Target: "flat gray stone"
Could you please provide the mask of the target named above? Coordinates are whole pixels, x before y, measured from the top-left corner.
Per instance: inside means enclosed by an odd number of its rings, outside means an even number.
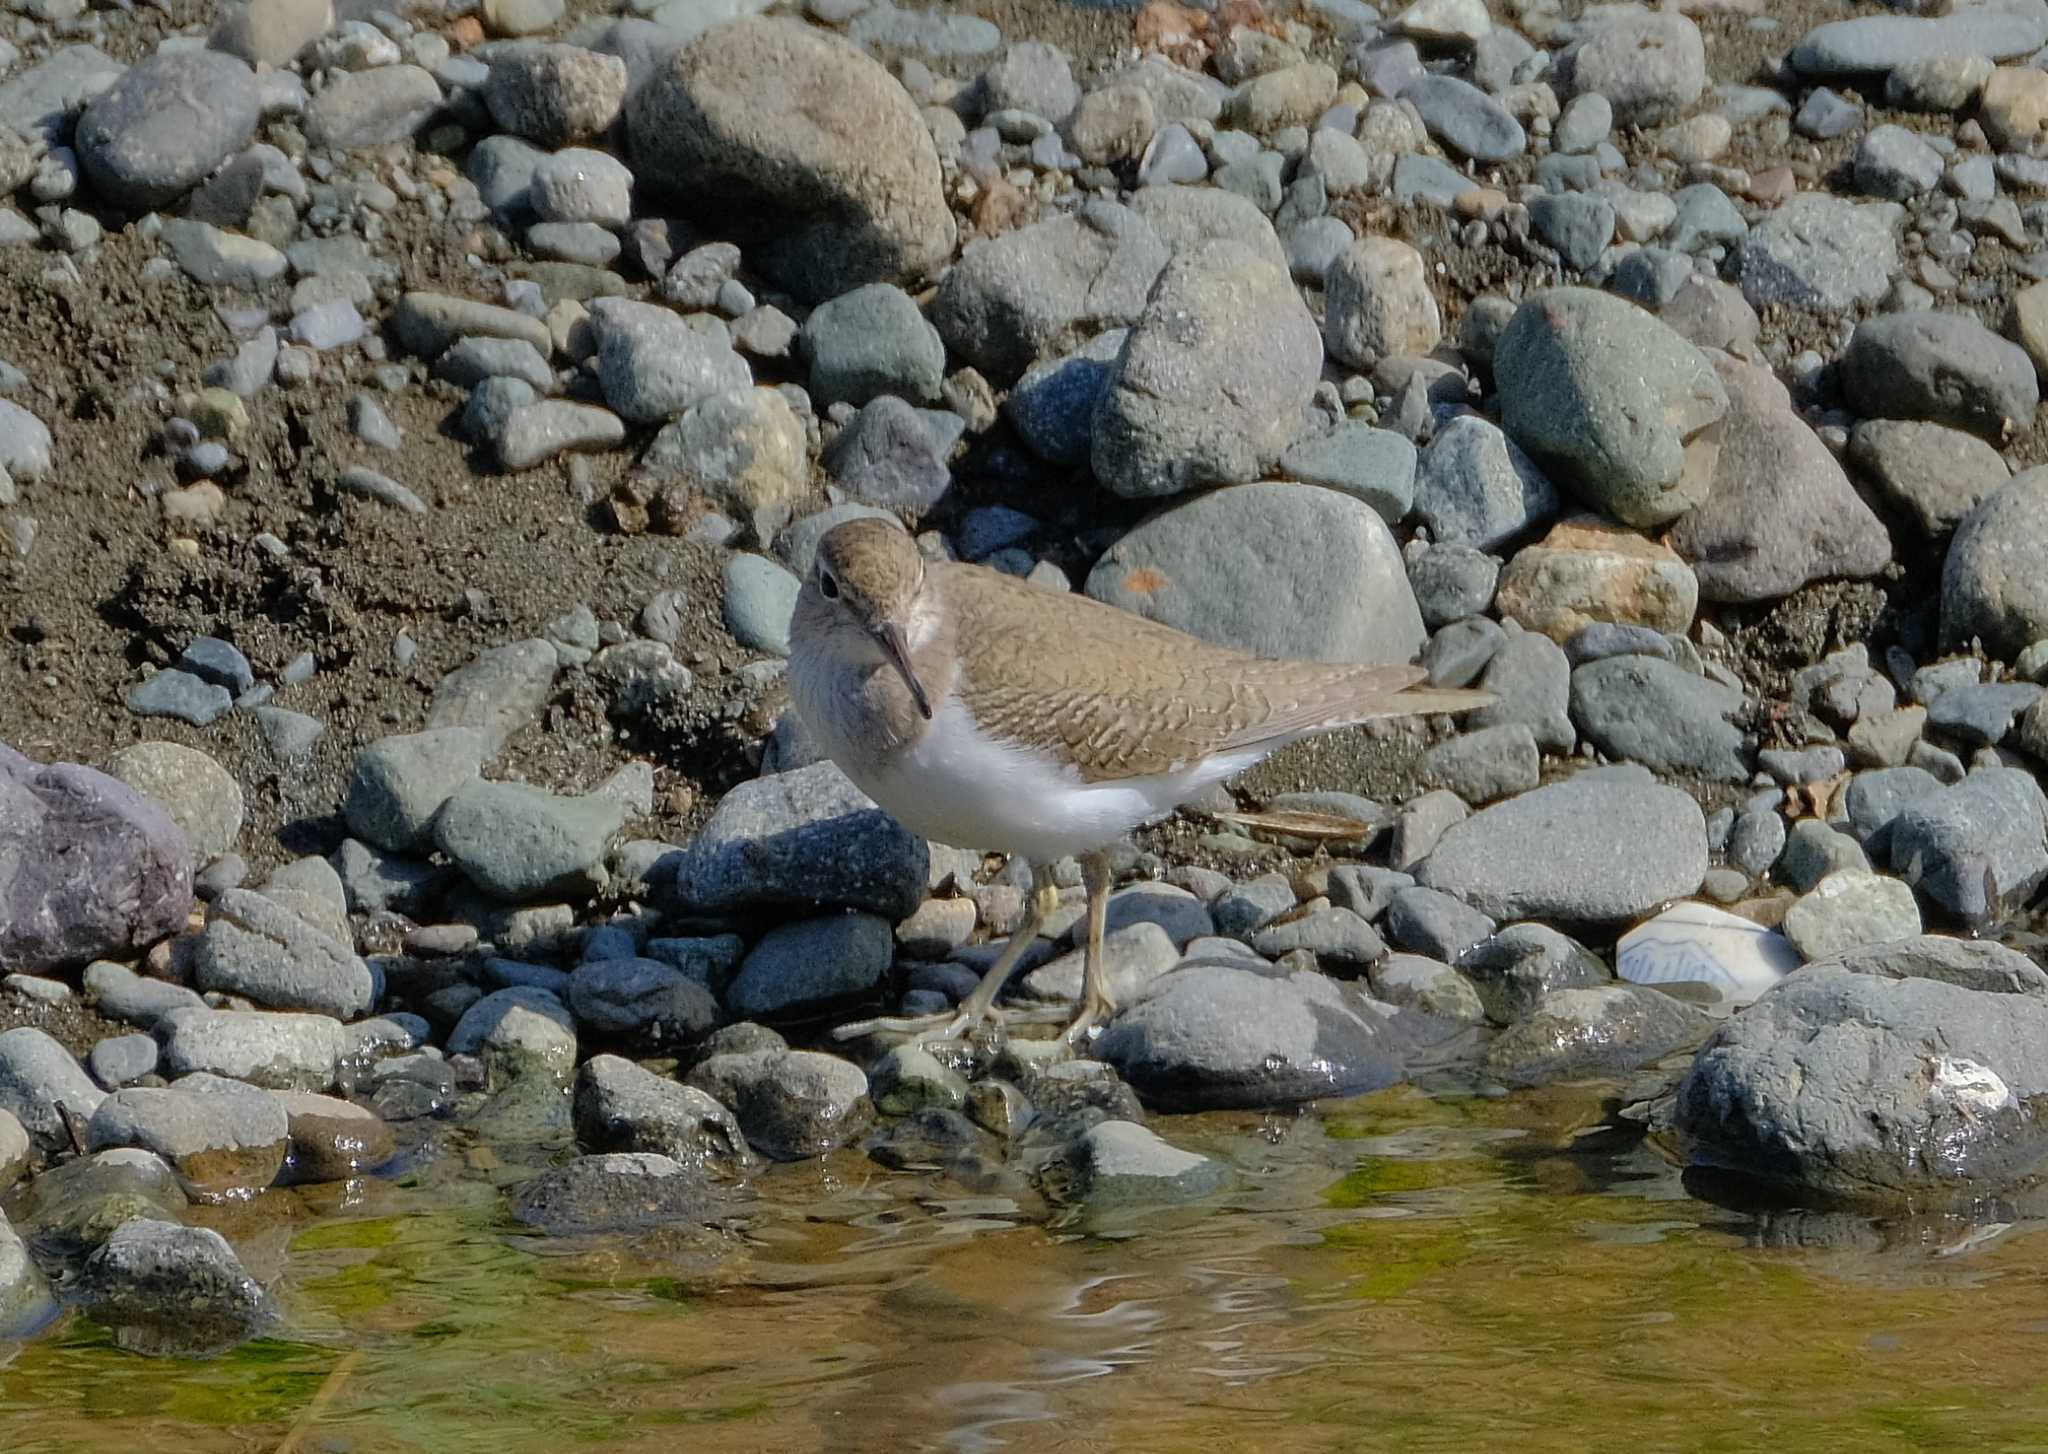
[[[1657,770],[1731,781],[1744,779],[1750,770],[1743,753],[1743,732],[1728,719],[1742,708],[1741,693],[1668,662],[1648,656],[1616,656],[1589,663],[1572,673],[1572,718],[1580,733],[1612,758],[1633,761]]]
[[[2048,800],[2031,774],[2002,766],[1974,771],[1961,782],[1913,801],[1891,822],[1889,858],[1892,870],[1939,906],[1974,923],[1987,921],[1999,910],[1988,894],[1994,890],[2000,903],[2020,904],[2048,875]]]
[[[1989,331],[1972,316],[1924,311],[1887,314],[1858,324],[1839,367],[1844,394],[1852,408],[1868,417],[1924,420],[1968,430],[1997,443],[2030,428],[2040,399],[2033,363],[2021,347]]]
[[[1856,203],[1819,192],[1799,192],[1749,230],[1737,250],[1736,261],[1744,297],[1757,310],[1775,304],[1832,314],[1881,300],[1900,268],[1897,234],[1904,209],[1892,202]]]
[[[74,145],[88,180],[104,197],[120,206],[139,210],[161,206],[189,190],[252,140],[260,117],[255,75],[244,62],[216,50],[160,52],[129,68],[115,84],[92,101],[79,120]]]
[[[162,1070],[167,1076],[182,1077],[202,1072],[273,1089],[324,1092],[333,1086],[346,1041],[342,1023],[323,1015],[193,1008],[171,1010],[162,1016],[155,1031],[162,1049]]]
[[[2038,567],[2048,551],[2048,467],[2025,471],[1991,493],[1963,518],[1948,549],[1941,580],[1941,633],[1944,644],[1959,648],[1980,637],[1988,650],[2008,659],[2048,635],[2048,574]]]
[[[519,902],[590,890],[603,879],[605,853],[627,818],[626,805],[600,792],[571,798],[522,785],[471,779],[453,793],[434,819],[434,842],[476,887],[501,900]]]
[[[1486,809],[1447,829],[1416,875],[1422,885],[1447,892],[1499,921],[1546,917],[1562,921],[1610,923],[1632,919],[1695,890],[1708,869],[1704,816],[1690,796],[1641,776],[1600,773],[1546,786]]]
[[[1532,1086],[1563,1081],[1618,1077],[1699,1043],[1714,1029],[1715,1021],[1708,1014],[1658,990],[1628,983],[1561,990],[1545,997],[1527,1016],[1507,1028],[1488,1047],[1484,1063],[1489,1072],[1511,1085]]]

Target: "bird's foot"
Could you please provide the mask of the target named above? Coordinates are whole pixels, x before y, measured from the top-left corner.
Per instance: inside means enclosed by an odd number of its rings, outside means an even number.
[[[1079,1012],[1060,1037],[1071,1047],[1078,1050],[1090,1045],[1117,1012],[1117,1006],[1104,995],[1084,999]]]

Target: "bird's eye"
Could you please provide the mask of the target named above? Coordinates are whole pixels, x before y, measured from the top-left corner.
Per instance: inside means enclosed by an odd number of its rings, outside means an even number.
[[[820,573],[820,588],[824,597],[828,599],[837,599],[840,595],[839,586],[834,576],[829,571]]]

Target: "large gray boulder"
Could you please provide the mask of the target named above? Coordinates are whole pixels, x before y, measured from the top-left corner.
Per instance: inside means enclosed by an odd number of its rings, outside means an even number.
[[[794,291],[817,300],[872,282],[913,283],[936,271],[952,253],[957,231],[942,188],[936,145],[910,95],[879,63],[836,35],[789,19],[746,18],[712,28],[661,61],[626,104],[629,149],[639,180],[704,202],[723,199],[761,217],[762,240],[751,256]]]
[[[1126,340],[1094,418],[1090,459],[1098,481],[1120,496],[1144,498],[1257,479],[1303,429],[1304,413],[1321,375],[1323,344],[1318,328],[1287,273],[1238,242],[1214,241],[1177,256],[1164,270]]]
[[[1886,979],[1817,965],[1797,972],[1724,1025],[1701,1051],[1677,1092],[1673,1118],[1698,1161],[1780,1188],[1834,1200],[1887,1202],[1979,1198],[2037,1177],[2048,1154],[2048,1129],[2031,1110],[2048,1091],[2048,1004],[2030,995],[1988,994],[1924,978]]]

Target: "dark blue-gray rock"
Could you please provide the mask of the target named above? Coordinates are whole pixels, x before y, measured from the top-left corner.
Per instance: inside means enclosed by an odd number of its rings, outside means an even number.
[[[91,101],[78,121],[74,146],[86,177],[100,194],[119,207],[144,210],[170,202],[195,186],[253,138],[260,116],[256,76],[244,62],[214,49],[159,52],[130,67],[114,85]]]
[[[1958,783],[1912,801],[1891,821],[1889,859],[1892,870],[1933,903],[1973,924],[1995,917],[2001,905],[2023,903],[2048,875],[2048,801],[2035,777],[2020,769],[1999,767],[1975,770]]]
[[[1876,484],[1883,497],[1912,516],[1930,540],[1946,538],[1969,512],[2012,477],[2011,471],[1994,445],[1970,433],[1936,424],[1898,420],[1862,420],[1851,433],[1848,459]]]
[[[1680,189],[1674,197],[1679,213],[1666,235],[1669,248],[1681,253],[1695,253],[1706,247],[1738,243],[1749,234],[1749,224],[1728,196],[1715,184],[1702,182]]]
[[[1458,155],[1483,163],[1499,163],[1522,155],[1528,142],[1523,127],[1505,107],[1477,87],[1450,75],[1428,74],[1403,89],[1401,99],[1415,106],[1430,134]]]
[[[1616,217],[1614,206],[1607,199],[1582,193],[1544,193],[1529,201],[1530,226],[1538,238],[1555,250],[1566,266],[1581,273],[1595,267],[1614,236]]]
[[[1400,433],[1348,420],[1326,433],[1300,439],[1284,451],[1279,460],[1279,472],[1287,478],[1340,490],[1364,500],[1391,526],[1406,518],[1414,499],[1418,459],[1414,445]]]
[[[232,708],[233,698],[228,690],[176,667],[157,672],[130,690],[125,699],[128,709],[137,716],[150,717],[161,716],[174,718],[196,727],[209,726]]]
[[[1886,943],[1867,945],[1848,950],[1814,965],[1884,978],[1936,980],[1976,992],[2048,997],[2048,973],[2022,952],[1990,940],[1923,934]]]
[[[379,739],[364,748],[355,757],[342,814],[352,834],[364,841],[394,854],[412,851],[431,841],[434,817],[460,786],[476,778],[492,747],[485,733],[469,726],[454,726]]]
[[[1761,878],[1778,862],[1787,841],[1787,829],[1783,817],[1774,810],[1750,809],[1738,815],[1729,833],[1725,855],[1730,866],[1740,869],[1751,878]]]
[[[308,140],[318,147],[351,150],[407,140],[440,109],[445,98],[432,73],[414,65],[392,65],[364,71],[340,72],[308,103],[304,125]]]
[[[1731,781],[1744,779],[1750,770],[1743,753],[1742,731],[1727,719],[1742,709],[1742,693],[1667,661],[1645,656],[1620,656],[1590,663],[1572,672],[1572,718],[1580,733],[1610,757],[1636,762],[1657,770]]]
[[[1924,57],[1979,56],[1999,61],[2027,55],[2048,43],[2048,12],[2028,0],[2012,3],[1964,7],[1937,19],[1911,15],[1873,15],[1825,23],[1808,32],[1791,51],[1789,62],[1801,75],[1817,77],[1859,77],[1883,72]]]
[[[1844,395],[1852,408],[1868,417],[1926,420],[1968,430],[1992,441],[2003,441],[2030,428],[2040,401],[2034,366],[2023,348],[1989,331],[1971,315],[1922,311],[1886,314],[1857,325],[1839,368]]]
[[[564,44],[524,42],[495,49],[491,57],[489,78],[482,91],[492,119],[505,131],[552,150],[605,133],[619,117],[629,86],[629,63],[621,56]]]
[[[1988,651],[2009,659],[2048,634],[2048,572],[2039,567],[2048,556],[2048,467],[2022,472],[1993,492],[1963,518],[1949,547],[1941,578],[1941,634],[1944,645],[1959,649],[1980,638]]]
[[[1829,874],[1842,869],[1869,869],[1870,861],[1857,839],[1816,819],[1803,819],[1790,827],[1784,849],[1775,867],[1775,874],[1796,891],[1806,892]]]
[[[1507,638],[1507,633],[1489,618],[1474,615],[1451,623],[1434,632],[1420,659],[1432,686],[1453,687],[1469,686],[1480,678]],[[1568,715],[1568,673],[1559,671],[1560,688],[1557,714],[1567,732],[1571,731]]]
[[[1672,1116],[1695,1161],[1796,1194],[1859,1203],[1972,1201],[2038,1178],[2048,1139],[2025,1108],[2048,1089],[2038,1048],[2048,1031],[2048,1006],[2033,996],[1984,993],[1929,979],[1893,979],[1809,966],[1726,1023],[1703,1048],[1677,1092]]]
[[[138,975],[120,964],[102,960],[88,965],[81,979],[84,1000],[106,1018],[148,1030],[166,1013],[177,1008],[203,1008],[204,1003],[198,993],[185,986]]]
[[[1051,463],[1070,466],[1084,462],[1088,457],[1095,412],[1107,391],[1127,332],[1121,328],[1103,332],[1079,347],[1030,367],[1006,396],[1002,412],[1032,452]]]
[[[1728,358],[1715,361],[1730,406],[1719,427],[1720,447],[1706,499],[1676,522],[1666,543],[1692,565],[1701,596],[1710,602],[1776,601],[1814,580],[1875,576],[1892,562],[1893,550],[1888,531],[1851,484],[1834,455],[1792,407],[1787,389],[1767,370]]]
[[[1290,275],[1299,283],[1310,286],[1323,286],[1332,267],[1349,251],[1357,237],[1350,226],[1340,218],[1325,215],[1309,218],[1292,227],[1286,237],[1286,248]],[[1317,136],[1341,135],[1325,130],[1316,132]]]
[[[1396,891],[1387,909],[1385,925],[1390,941],[1401,949],[1448,962],[1495,935],[1496,922],[1449,895],[1419,886]]]
[[[857,1065],[819,1052],[768,1048],[712,1055],[691,1069],[689,1082],[732,1110],[750,1146],[775,1161],[791,1161],[822,1155],[859,1135],[873,1120],[867,1078]]]
[[[87,1316],[112,1332],[115,1342],[126,1351],[157,1357],[193,1358],[219,1354],[269,1329],[281,1314],[224,1238],[213,1230],[140,1217],[121,1224],[86,1261],[78,1289],[79,1302]]]
[[[670,891],[677,906],[711,915],[756,908],[843,907],[878,914],[894,922],[910,915],[924,896],[930,850],[858,790],[834,764],[827,762],[744,783],[729,791],[681,859]]]
[[[1929,703],[1927,726],[1952,734],[1975,746],[1994,746],[2004,741],[2011,732],[2016,718],[2043,697],[2043,687],[2030,682],[1964,683],[1942,692]]]
[[[1291,656],[1330,661],[1403,662],[1412,660],[1425,640],[1422,622],[1393,537],[1378,513],[1358,498],[1314,486],[1267,482],[1220,489],[1167,508],[1124,536],[1098,562],[1086,583],[1089,595],[1209,640],[1267,656]]]
[[[186,836],[161,806],[112,776],[73,763],[39,766],[0,743],[0,972],[37,972],[108,956],[129,958],[181,928],[192,902],[193,853]]]
[[[1555,992],[1604,986],[1613,982],[1605,965],[1578,941],[1542,923],[1510,924],[1493,937],[1469,948],[1456,960],[1457,970],[1472,987],[1488,1019],[1502,1027],[1525,1019]]]
[[[697,1042],[720,1021],[717,1002],[703,979],[660,959],[624,957],[586,961],[571,974],[566,998],[580,1025],[603,1035],[626,1037],[640,1044],[664,1048]]]
[[[1392,185],[1397,202],[1406,207],[1424,201],[1446,211],[1453,206],[1457,198],[1473,188],[1471,179],[1438,158],[1409,151],[1399,156],[1394,167]]]
[[[1477,685],[1500,699],[1465,716],[1461,724],[1468,730],[1482,730],[1514,722],[1526,725],[1540,750],[1562,755],[1571,752],[1579,739],[1570,714],[1571,668],[1562,648],[1547,637],[1511,624],[1489,655]]]
[[[600,792],[568,798],[523,785],[471,779],[453,793],[434,819],[434,842],[476,887],[511,903],[589,889],[602,880],[606,850],[629,816],[624,802]]]
[[[752,385],[751,369],[722,335],[696,327],[672,309],[623,298],[599,298],[590,305],[591,321],[597,341],[596,369],[607,405],[620,416],[634,422],[663,423],[713,396]]]
[[[700,1171],[654,1152],[624,1152],[580,1156],[520,1183],[510,1198],[510,1213],[519,1221],[554,1236],[588,1236],[713,1223],[727,1214],[725,1199]]]
[[[1418,883],[1452,894],[1495,920],[1534,918],[1609,923],[1631,919],[1696,890],[1708,867],[1704,816],[1690,795],[1658,784],[1638,769],[1583,773],[1488,808],[1448,828],[1417,873]]]
[[[863,502],[921,517],[943,497],[953,482],[947,460],[951,442],[938,438],[927,414],[894,395],[884,395],[869,402],[835,440],[826,462],[835,482]]]
[[[709,29],[661,60],[626,102],[628,157],[642,186],[745,205],[764,233],[764,243],[749,254],[766,272],[806,299],[825,299],[870,282],[912,283],[937,270],[951,255],[957,238],[932,135],[909,95],[882,66],[845,40],[790,19],[745,18]]]
[[[1128,207],[1100,201],[1070,213],[969,244],[941,283],[929,315],[951,351],[996,381],[1010,379],[1053,351],[1072,349],[1102,329],[1127,327],[1136,321],[1170,254],[1152,226]]]
[[[1674,519],[1706,498],[1717,451],[1713,426],[1727,412],[1728,400],[1720,381],[1699,351],[1648,313],[1616,297],[1580,288],[1558,288],[1537,294],[1522,304],[1496,345],[1495,364],[1505,430],[1528,454],[1589,503],[1630,524],[1645,528]]]
[[[1820,192],[1802,190],[1746,232],[1735,257],[1744,297],[1757,310],[1775,304],[1832,314],[1879,301],[1887,292],[1900,265],[1896,236],[1904,209],[1892,202],[1856,203]]]
[[[1321,375],[1323,339],[1287,272],[1237,242],[1214,241],[1180,254],[1168,264],[1126,339],[1092,426],[1090,457],[1097,478],[1114,493],[1134,499],[1170,495],[1201,487],[1257,480],[1301,430],[1304,411]]]
[[[748,952],[724,997],[734,1016],[754,1020],[801,1015],[872,991],[892,963],[895,945],[890,922],[874,914],[839,914],[781,924],[769,930]]]
[[[1628,253],[1615,263],[1609,282],[1609,289],[1647,308],[1660,312],[1695,276],[1695,261],[1682,251],[1658,247],[1644,247]]]
[[[371,1008],[374,982],[367,965],[353,954],[352,947],[264,894],[235,887],[218,895],[209,907],[208,921],[193,953],[193,976],[198,989],[236,995],[264,1008],[313,1012],[346,1021],[360,1017]]]
[[[1630,983],[1560,990],[1543,998],[1526,1016],[1504,1030],[1487,1048],[1484,1065],[1491,1074],[1513,1086],[1532,1086],[1566,1081],[1618,1077],[1698,1044],[1712,1032],[1716,1021],[1704,1012],[1658,990]]]
[[[927,405],[938,400],[945,371],[945,349],[938,332],[908,295],[893,285],[874,283],[841,295],[817,307],[804,324],[799,338],[809,365],[809,389],[814,402],[820,409],[838,401],[860,406],[885,393]]]
[[[1171,1145],[1149,1129],[1130,1120],[1103,1120],[1088,1128],[1040,1172],[1042,1186],[1059,1201],[1081,1205],[1094,1212],[1112,1208],[1161,1206],[1200,1200],[1228,1187],[1234,1179],[1227,1164]]]
[[[1566,658],[1574,668],[1589,662],[1620,655],[1644,655],[1669,660],[1674,656],[1671,638],[1651,627],[1604,622],[1593,622],[1577,631],[1563,643]]]
[[[1489,552],[1536,530],[1554,518],[1560,506],[1556,487],[1530,457],[1495,425],[1476,414],[1462,414],[1440,427],[1418,460],[1414,510],[1436,542],[1469,545]]]
[[[108,1036],[98,1041],[88,1054],[86,1064],[91,1075],[104,1089],[116,1090],[156,1071],[159,1063],[158,1046],[153,1037],[139,1032]],[[6,1140],[7,1124],[0,1121],[0,1141]],[[0,1171],[0,1181],[5,1181],[4,1171]]]
[[[1148,999],[1120,1013],[1098,1038],[1095,1054],[1116,1069],[1149,1105],[1170,1109],[1256,1108],[1379,1089],[1400,1080],[1406,1040],[1386,1008],[1312,971],[1289,972],[1233,964],[1191,962],[1161,979]]]
[[[733,1114],[702,1090],[666,1078],[616,1055],[597,1055],[580,1066],[573,1099],[577,1141],[588,1152],[650,1153],[665,1156],[683,1165],[713,1171],[737,1171],[751,1161],[746,1144]]]
[[[426,728],[472,727],[485,734],[488,752],[495,752],[511,735],[540,719],[561,662],[552,642],[534,638],[484,650],[463,666],[445,676],[436,687],[428,711]]]
[[[1692,105],[1704,90],[1707,79],[1705,45],[1697,24],[1679,13],[1626,7],[1599,18],[1587,17],[1586,30],[1559,53],[1556,63],[1566,95],[1597,93],[1609,99],[1614,124],[1625,127],[1649,127],[1674,119]]]
[[[1535,788],[1540,780],[1540,754],[1531,727],[1524,721],[1509,721],[1468,732],[1439,743],[1424,754],[1418,766],[1423,781],[1454,792],[1468,803],[1479,805]]]

